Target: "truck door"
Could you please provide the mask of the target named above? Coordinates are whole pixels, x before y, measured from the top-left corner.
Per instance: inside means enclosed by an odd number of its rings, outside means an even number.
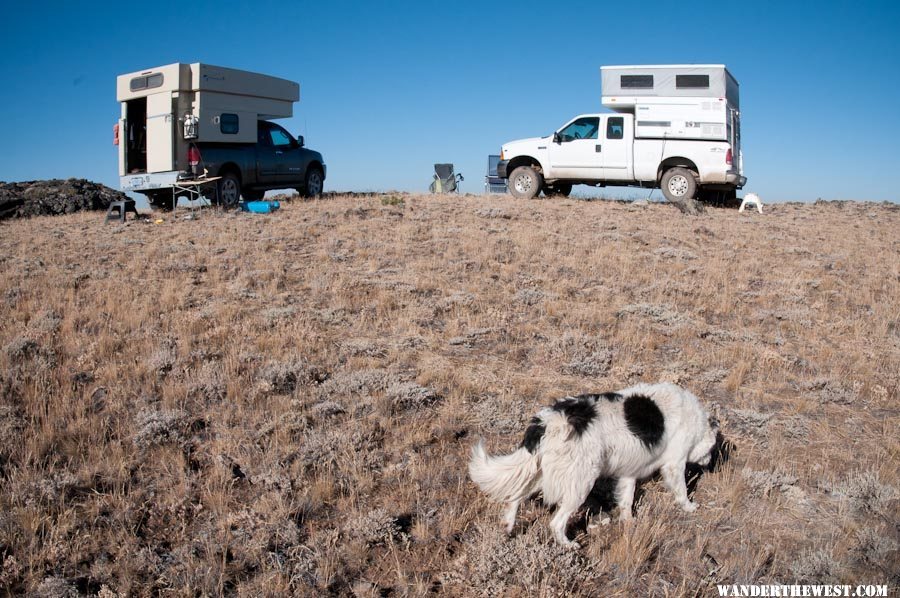
[[[604,180],[631,180],[633,175],[629,166],[629,159],[631,152],[631,131],[626,129],[631,124],[624,116],[604,115],[601,121],[603,125],[598,143],[598,160],[600,167],[600,178]]]
[[[276,180],[282,183],[297,183],[303,170],[301,151],[299,145],[289,133],[277,124],[268,123],[277,167]]]
[[[257,177],[259,182],[265,184],[272,183],[277,181],[279,162],[272,140],[272,129],[273,125],[267,121],[258,121],[258,141],[256,150],[257,160]]]
[[[555,141],[549,144],[549,158],[551,169],[550,178],[569,178],[587,180],[600,180],[600,154],[602,146],[598,134],[600,127],[600,116],[583,116],[577,118],[558,131],[555,136]]]
[[[171,92],[163,92],[149,95],[147,99],[146,124],[146,170],[149,173],[174,171],[174,157],[175,131],[172,98]]]

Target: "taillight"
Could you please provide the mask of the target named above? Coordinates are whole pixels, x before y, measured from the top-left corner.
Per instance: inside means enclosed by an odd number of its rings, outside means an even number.
[[[119,125],[120,124],[116,123],[113,128],[113,144],[116,146],[120,145],[119,144]]]
[[[732,149],[728,147],[725,158],[726,164],[730,166],[733,164],[733,158]]]
[[[190,145],[188,152],[188,160],[189,164],[193,167],[198,165],[200,161],[201,157],[198,148],[194,145]]]

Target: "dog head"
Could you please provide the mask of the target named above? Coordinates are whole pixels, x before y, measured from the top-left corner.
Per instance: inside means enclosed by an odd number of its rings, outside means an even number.
[[[710,462],[712,452],[716,444],[719,427],[718,421],[713,417],[709,417],[705,423],[705,428],[700,439],[694,446],[689,455],[688,460],[691,463],[695,463],[704,467],[708,466]]]

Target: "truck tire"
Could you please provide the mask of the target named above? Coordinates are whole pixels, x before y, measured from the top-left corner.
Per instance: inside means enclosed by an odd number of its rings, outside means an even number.
[[[521,199],[531,199],[535,197],[540,193],[543,182],[543,178],[532,166],[520,166],[513,170],[508,180],[508,187],[511,194],[515,197]]]
[[[726,190],[706,189],[700,187],[697,192],[696,200],[715,206],[725,208],[737,208],[741,202],[737,200],[736,193],[736,189],[732,188]]]
[[[147,199],[150,206],[153,210],[166,211],[172,211],[175,200],[173,200],[172,192],[155,192],[146,194]]]
[[[679,167],[668,169],[663,175],[661,181],[661,189],[667,200],[674,203],[687,201],[694,198],[697,190],[697,183],[693,173],[685,168]]]
[[[321,195],[323,190],[324,176],[322,170],[317,167],[312,167],[307,170],[304,187],[302,195],[305,197],[315,197]]]
[[[240,200],[241,194],[241,189],[240,180],[237,175],[231,172],[223,174],[217,184],[217,195],[219,205],[225,208],[233,208],[237,206]]]
[[[545,196],[550,197],[558,196],[567,197],[569,196],[572,190],[572,185],[565,183],[556,183],[552,185],[545,185],[542,190],[543,190]]]

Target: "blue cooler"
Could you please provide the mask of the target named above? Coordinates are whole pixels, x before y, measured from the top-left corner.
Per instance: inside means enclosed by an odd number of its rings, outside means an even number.
[[[249,201],[249,202],[240,202],[240,208],[244,211],[255,213],[270,213],[280,208],[280,203],[277,201]]]

